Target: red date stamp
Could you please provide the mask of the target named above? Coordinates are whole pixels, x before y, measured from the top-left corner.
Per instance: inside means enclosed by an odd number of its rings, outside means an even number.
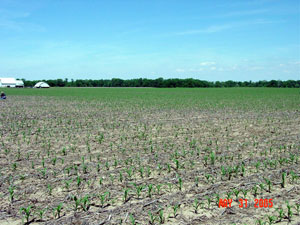
[[[273,199],[254,199],[254,207],[257,208],[272,208],[273,206]],[[219,199],[219,208],[230,207],[231,207],[232,199]],[[242,208],[248,208],[248,199],[239,199],[239,207]]]

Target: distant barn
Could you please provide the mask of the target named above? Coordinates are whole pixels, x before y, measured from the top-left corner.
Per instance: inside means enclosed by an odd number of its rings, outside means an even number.
[[[47,83],[43,82],[37,82],[39,83],[35,84],[34,88],[50,88],[50,87]]]
[[[24,82],[22,80],[18,80],[14,78],[0,78],[0,87],[18,87],[23,88],[24,86]]]

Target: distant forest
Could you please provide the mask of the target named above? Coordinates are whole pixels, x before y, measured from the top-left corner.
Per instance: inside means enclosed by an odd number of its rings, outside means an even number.
[[[266,80],[254,82],[250,81],[242,81],[244,82],[230,80],[226,81],[218,81],[214,82],[195,79],[190,78],[186,79],[165,79],[161,78],[155,79],[149,79],[143,78],[126,80],[115,78],[111,79],[106,79],[96,80],[86,79],[70,80],[66,79],[44,80],[35,80],[31,81],[23,79],[25,87],[33,87],[37,82],[42,81],[46,82],[52,87],[145,87],[168,88],[184,87],[195,88],[204,88],[215,87],[219,88],[224,87],[265,87],[288,88],[300,88],[300,80],[290,80],[284,81],[276,80],[264,81]]]

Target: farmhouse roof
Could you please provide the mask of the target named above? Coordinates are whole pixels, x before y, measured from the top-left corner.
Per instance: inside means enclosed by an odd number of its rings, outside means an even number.
[[[14,84],[18,81],[14,78],[0,78],[0,83],[5,84]]]

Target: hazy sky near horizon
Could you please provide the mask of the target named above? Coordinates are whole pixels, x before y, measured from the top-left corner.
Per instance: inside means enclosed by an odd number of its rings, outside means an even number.
[[[13,77],[29,79],[54,79],[58,78],[89,79],[101,79],[120,78],[124,79],[139,78],[192,78],[212,81],[221,80],[277,80],[300,79],[300,0],[185,0],[66,0],[0,0],[0,77]]]

